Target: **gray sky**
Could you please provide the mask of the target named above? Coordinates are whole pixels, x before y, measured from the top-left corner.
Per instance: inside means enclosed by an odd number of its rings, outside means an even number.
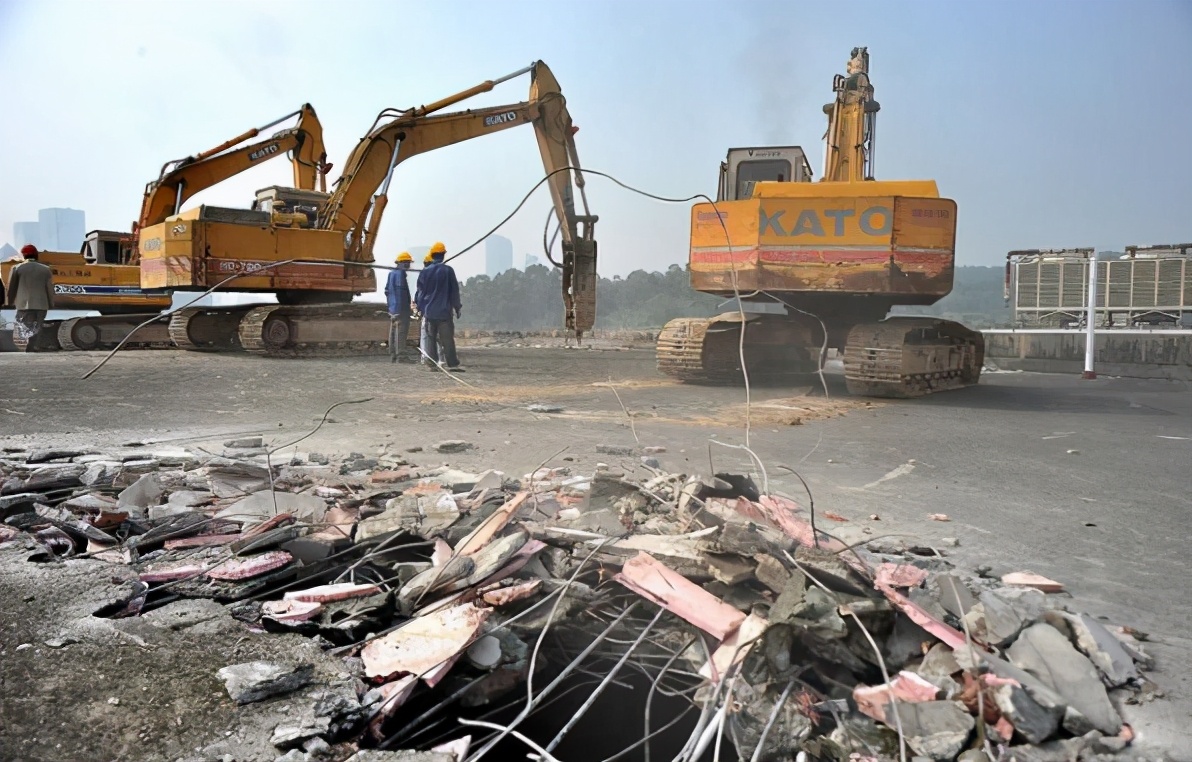
[[[41,207],[66,206],[87,210],[87,228],[126,229],[138,213],[143,188],[165,161],[200,151],[311,102],[324,123],[333,177],[380,109],[424,104],[541,59],[556,72],[579,132],[576,137],[582,163],[659,195],[714,194],[719,163],[729,146],[788,144],[804,145],[818,177],[825,118],[821,110],[853,46],[868,46],[879,114],[877,168],[878,179],[932,178],[959,205],[958,263],[993,265],[1013,248],[1164,243],[1192,240],[1192,69],[1186,53],[1192,34],[1192,3],[1172,0],[849,3],[646,0],[415,2],[352,0],[332,2],[0,0],[0,145],[6,149],[0,193],[0,243],[9,239],[14,221],[34,218]],[[473,241],[506,216],[543,174],[531,128],[507,131],[412,159],[397,170],[376,254],[383,260],[403,248],[442,240],[454,251]],[[605,276],[686,261],[689,206],[650,202],[593,177],[589,186]],[[290,183],[289,162],[276,159],[198,196],[191,202],[246,207],[259,186]],[[549,199],[543,189],[501,233],[514,241],[515,263],[527,252],[539,255]],[[528,95],[525,76],[473,101],[479,106],[518,102]],[[483,272],[483,251],[456,261],[461,276]]]

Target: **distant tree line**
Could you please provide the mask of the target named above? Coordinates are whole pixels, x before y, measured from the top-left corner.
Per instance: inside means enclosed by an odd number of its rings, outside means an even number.
[[[459,322],[461,328],[523,332],[562,328],[561,271],[535,264],[524,271],[512,269],[491,278],[485,275],[474,276],[462,284],[463,315]],[[673,318],[712,316],[729,308],[721,308],[724,298],[697,292],[691,288],[689,272],[685,266],[671,265],[666,272],[635,271],[624,277],[600,278],[597,288],[597,330],[642,330],[657,329]],[[957,269],[953,293],[931,307],[897,308],[896,312],[940,315],[962,321],[974,328],[1009,324],[1010,312],[1003,302],[1003,269],[996,267],[961,267]]]

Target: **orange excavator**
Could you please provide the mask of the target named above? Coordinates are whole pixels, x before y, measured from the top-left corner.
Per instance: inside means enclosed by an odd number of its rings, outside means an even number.
[[[164,164],[157,179],[146,185],[140,214],[131,232],[97,230],[89,232],[79,252],[42,252],[39,259],[53,269],[56,310],[100,311],[101,317],[79,317],[47,322],[36,339],[39,348],[73,350],[107,349],[116,345],[138,325],[172,305],[170,293],[142,288],[137,248],[140,230],[159,224],[179,211],[183,203],[198,193],[273,158],[288,155],[292,164],[295,187],[312,191],[325,188],[331,165],[327,163],[321,124],[311,104],[304,104],[300,109],[260,127],[249,130],[206,151]],[[125,348],[168,348],[173,345],[164,319],[144,326],[125,344]],[[297,124],[261,140],[248,143],[265,131],[297,116]],[[0,269],[6,284],[13,263],[6,263]]]
[[[658,370],[686,382],[732,383],[817,370],[827,347],[843,350],[846,385],[851,394],[881,397],[911,397],[977,384],[983,363],[983,335],[960,324],[931,317],[885,317],[894,305],[931,305],[948,294],[954,283],[956,203],[940,196],[933,180],[880,181],[873,178],[876,117],[879,109],[869,77],[868,49],[854,48],[845,75],[835,76],[835,100],[823,108],[828,117],[823,178],[812,183],[810,163],[799,146],[733,148],[722,163],[716,204],[700,203],[692,208],[689,262],[694,289],[734,299],[739,309],[709,319],[683,318],[667,322],[657,340]]]

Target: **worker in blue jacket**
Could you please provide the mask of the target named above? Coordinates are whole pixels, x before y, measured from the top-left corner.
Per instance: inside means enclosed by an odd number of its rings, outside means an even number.
[[[389,337],[391,363],[413,363],[413,358],[407,348],[407,343],[412,313],[412,302],[407,273],[412,264],[412,256],[407,252],[402,251],[396,258],[396,268],[389,272],[385,290],[391,322]]]
[[[437,360],[451,371],[463,372],[456,351],[454,333],[454,318],[460,317],[462,308],[459,283],[453,268],[444,262],[446,251],[444,243],[436,242],[430,249],[432,264],[420,273],[417,286],[418,292],[417,305],[427,326],[427,346],[425,351],[431,360]],[[430,368],[435,369],[436,365],[432,364]]]

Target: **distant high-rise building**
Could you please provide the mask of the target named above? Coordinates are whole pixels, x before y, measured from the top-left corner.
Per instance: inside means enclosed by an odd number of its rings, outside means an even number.
[[[16,257],[18,254],[18,250],[10,244],[6,243],[0,246],[0,261],[4,261]]]
[[[76,252],[81,248],[85,234],[85,216],[83,211],[67,208],[48,208],[39,210],[39,247],[51,251]]]
[[[40,233],[40,227],[38,222],[16,222],[13,226],[13,232],[14,246],[19,249],[26,245],[30,244],[42,248]]]
[[[486,269],[486,274],[492,278],[512,268],[513,249],[511,240],[499,235],[492,235],[485,239]]]
[[[540,264],[540,260],[537,256],[527,253],[524,258],[524,268],[527,269],[532,266]]]

